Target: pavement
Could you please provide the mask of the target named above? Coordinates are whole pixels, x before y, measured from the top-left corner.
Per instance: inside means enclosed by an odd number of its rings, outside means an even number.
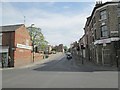
[[[84,59],[83,60],[83,65],[82,62],[82,58],[79,57],[79,59],[73,56],[74,59],[77,66],[78,66],[82,69],[83,67],[84,71],[119,71],[117,70],[119,69],[115,66],[103,65],[94,64],[93,62],[88,61]],[[87,69],[88,70],[86,70],[86,69]]]
[[[24,66],[17,67],[5,68],[0,68],[0,70],[5,70],[18,69],[22,69],[32,67],[37,65],[40,64],[47,62],[49,62],[55,59],[52,58],[55,58],[56,54],[57,54],[57,57],[56,58],[60,56],[64,53],[59,52],[55,54],[53,54],[49,55],[49,57],[38,61]],[[60,57],[59,59],[61,59]]]

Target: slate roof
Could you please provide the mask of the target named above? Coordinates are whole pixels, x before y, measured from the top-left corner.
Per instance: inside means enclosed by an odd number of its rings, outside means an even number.
[[[17,30],[18,28],[24,25],[25,24],[19,24],[15,25],[10,25],[4,26],[0,26],[0,32],[8,32]]]

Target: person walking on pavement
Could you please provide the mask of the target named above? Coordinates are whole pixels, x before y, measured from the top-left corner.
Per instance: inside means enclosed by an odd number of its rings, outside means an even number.
[[[9,55],[8,60],[8,67],[11,67],[11,57]]]
[[[3,57],[3,55],[1,59],[2,59],[2,68],[4,68],[5,61]]]

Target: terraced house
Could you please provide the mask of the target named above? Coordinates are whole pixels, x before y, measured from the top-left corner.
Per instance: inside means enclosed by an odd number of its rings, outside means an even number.
[[[93,10],[91,15],[87,19],[86,24],[84,29],[85,31],[86,52],[86,56],[87,60],[89,60],[95,63],[105,65],[116,65],[118,66],[120,59],[120,2],[116,2],[118,1],[114,2],[108,2],[104,3],[100,2],[97,2],[96,5]]]

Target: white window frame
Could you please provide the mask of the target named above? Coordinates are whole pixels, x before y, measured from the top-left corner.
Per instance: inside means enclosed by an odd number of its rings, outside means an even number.
[[[101,37],[108,37],[108,27],[106,25],[102,25],[101,28]]]
[[[106,10],[102,10],[101,12],[100,10],[100,19],[103,20],[107,19],[107,11]]]

